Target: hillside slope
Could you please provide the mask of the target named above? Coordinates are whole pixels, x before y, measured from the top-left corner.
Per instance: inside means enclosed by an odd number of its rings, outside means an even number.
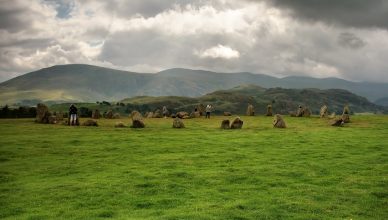
[[[107,105],[92,103],[76,104],[80,107],[85,107],[90,110],[94,109],[98,109],[102,112],[106,111],[110,109],[114,111],[127,114],[134,110],[138,110],[144,113],[148,111],[154,111],[166,105],[171,112],[185,111],[191,112],[200,104],[206,105],[212,103],[216,114],[221,114],[226,111],[241,115],[245,114],[248,102],[254,105],[256,114],[264,114],[266,111],[266,106],[272,102],[274,113],[288,114],[291,111],[296,111],[299,105],[306,106],[310,108],[314,114],[318,114],[320,107],[325,104],[329,107],[329,111],[341,114],[345,104],[349,104],[351,111],[356,113],[365,112],[381,113],[385,111],[384,107],[371,103],[365,98],[356,95],[345,90],[333,89],[328,90],[310,89],[291,89],[275,88],[267,89],[254,85],[243,85],[231,89],[216,91],[196,98],[177,96],[161,96],[157,97],[145,96],[141,96],[124,99],[109,106]],[[66,111],[69,105],[67,104],[58,104],[51,107],[54,111]]]
[[[229,89],[242,84],[251,84],[258,85],[265,88],[272,88],[276,87],[291,88],[344,89],[365,97],[372,101],[384,97],[388,94],[388,84],[378,83],[359,83],[333,78],[320,79],[305,77],[295,77],[277,78],[261,74],[243,73],[221,73],[199,70],[178,69],[179,68],[162,71],[156,74],[147,74],[116,70],[88,65],[76,64],[49,67],[20,76],[0,84],[0,104],[27,103],[34,103],[42,101],[67,102],[73,102],[77,101],[90,102],[105,100],[111,101],[123,99],[127,97],[144,96],[181,96],[196,97],[222,89]]]

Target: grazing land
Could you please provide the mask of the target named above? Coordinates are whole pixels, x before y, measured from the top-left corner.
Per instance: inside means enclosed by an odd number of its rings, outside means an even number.
[[[5,119],[0,121],[0,218],[9,219],[233,219],[388,219],[388,116],[364,115],[351,117],[352,122],[342,127],[330,127],[326,119],[285,117],[288,129],[272,129],[272,117],[241,117],[245,124],[241,130],[219,130],[223,117],[214,117],[209,120],[202,118],[184,120],[186,129],[172,129],[172,119],[145,119],[146,129],[114,128],[114,124],[119,121],[129,124],[131,119],[98,120],[100,127],[70,127],[62,125],[35,124],[32,119]]]

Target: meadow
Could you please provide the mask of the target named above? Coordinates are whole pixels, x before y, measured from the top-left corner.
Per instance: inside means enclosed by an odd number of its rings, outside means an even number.
[[[130,118],[112,120],[98,119],[99,127],[72,127],[61,125],[34,124],[33,119],[0,119],[0,218],[7,219],[227,219],[388,219],[388,116],[363,115],[351,117],[352,122],[342,127],[330,127],[327,120],[316,117],[306,118],[285,117],[288,129],[272,129],[272,117],[242,117],[244,125],[242,130],[222,130],[218,128],[225,117],[218,116],[209,120],[204,118],[184,120],[186,129],[172,129],[172,119],[145,119],[146,129],[113,128],[117,120],[130,124]]]

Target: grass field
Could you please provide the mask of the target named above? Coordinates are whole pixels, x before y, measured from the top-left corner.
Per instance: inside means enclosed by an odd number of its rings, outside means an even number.
[[[341,128],[328,126],[327,121],[317,118],[295,118],[285,117],[288,129],[273,129],[271,123],[272,117],[243,117],[244,125],[242,130],[218,130],[222,117],[216,117],[210,120],[202,119],[185,120],[186,129],[172,129],[172,119],[145,119],[146,128],[139,130],[128,128],[114,128],[115,121],[123,121],[129,124],[130,119],[112,120],[99,120],[100,127],[71,127],[60,125],[34,124],[32,119],[0,120],[0,218],[9,219],[103,219],[107,218],[122,219],[388,219],[388,116],[352,116],[353,122]]]

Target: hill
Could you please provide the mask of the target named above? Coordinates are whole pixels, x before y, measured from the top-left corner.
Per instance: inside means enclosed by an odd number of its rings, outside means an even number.
[[[220,90],[195,98],[191,97],[171,96],[152,97],[148,96],[141,96],[124,99],[116,103],[111,104],[107,103],[81,103],[77,106],[91,109],[98,109],[102,112],[112,109],[113,111],[127,114],[134,110],[138,110],[144,113],[148,111],[154,111],[161,108],[166,105],[172,112],[184,111],[191,112],[200,104],[212,104],[215,108],[215,114],[221,114],[226,111],[241,115],[245,114],[246,108],[248,103],[254,104],[256,114],[265,114],[267,104],[272,104],[275,113],[287,114],[291,111],[296,111],[299,105],[310,107],[313,113],[318,114],[320,108],[324,103],[328,106],[330,112],[342,113],[344,104],[349,104],[351,111],[356,113],[365,112],[381,113],[387,110],[382,107],[370,102],[365,98],[356,95],[345,90],[335,89],[324,90],[314,89],[293,89],[273,88],[267,89],[254,85],[242,85],[228,90]],[[50,107],[54,111],[66,111],[69,104],[57,104]]]
[[[137,73],[81,64],[73,64],[69,65],[62,65],[46,68],[17,77],[0,84],[0,104],[35,104],[42,101],[47,102],[94,102],[98,100],[104,100],[111,101],[123,99],[127,97],[144,96],[177,96],[198,97],[222,89],[229,89],[244,84],[252,84],[267,88],[281,87],[291,89],[315,88],[322,89],[344,89],[365,97],[372,101],[385,97],[388,92],[388,84],[380,83],[352,82],[335,78],[320,79],[307,77],[294,77],[278,78],[260,74],[245,73],[220,73],[208,71],[183,69],[178,68],[162,71],[156,74]]]

